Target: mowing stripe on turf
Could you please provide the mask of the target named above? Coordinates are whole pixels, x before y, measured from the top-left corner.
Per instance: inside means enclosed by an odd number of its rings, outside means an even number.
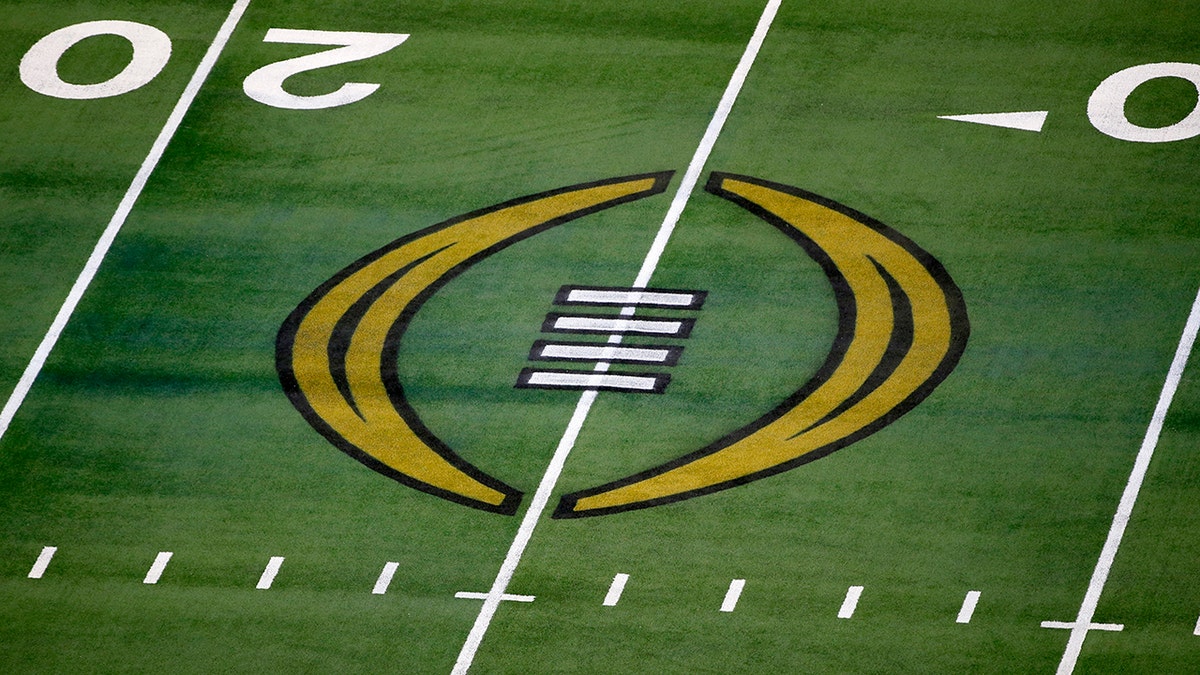
[[[1064,626],[1070,628],[1070,636],[1057,672],[1061,675],[1068,675],[1073,672],[1087,634],[1091,630],[1101,629],[1093,620],[1101,594],[1105,585],[1157,444],[1168,411],[1181,379],[1200,327],[1200,291],[1198,291],[1143,441],[1138,453],[1131,473],[1120,500],[1108,534],[1075,621]]]
[[[89,286],[168,145],[212,69],[251,0],[237,0],[202,59],[151,148],[69,292],[67,297],[22,375],[0,414],[0,439],[2,439],[80,301]]]
[[[498,573],[455,663],[452,674],[463,675],[470,669],[476,653],[505,594],[535,527],[546,507],[567,458],[597,395],[594,389],[583,393],[522,520]],[[688,167],[633,285],[636,289],[647,287],[669,238],[692,193],[773,21],[782,0],[769,0],[720,100],[717,108]],[[607,371],[607,363],[602,362],[596,365],[596,371]],[[623,307],[622,315],[632,315],[634,307]],[[612,336],[609,342],[619,342],[621,336]]]

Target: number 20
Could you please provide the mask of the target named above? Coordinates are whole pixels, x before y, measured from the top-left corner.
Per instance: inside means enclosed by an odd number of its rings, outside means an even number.
[[[95,99],[116,96],[138,89],[153,80],[167,64],[171,54],[171,41],[167,35],[155,27],[128,21],[106,20],[81,23],[65,27],[48,34],[32,46],[22,58],[19,69],[21,81],[32,90],[47,96],[66,99]],[[286,92],[283,82],[294,74],[370,58],[391,50],[405,41],[409,34],[303,30],[270,28],[264,38],[264,42],[332,46],[336,48],[269,64],[254,71],[243,82],[244,93],[255,101],[278,108],[308,110],[336,107],[360,101],[378,89],[380,84],[348,82],[328,94],[302,96]],[[67,50],[85,39],[100,35],[116,35],[129,41],[133,47],[133,56],[122,71],[105,81],[92,84],[73,84],[62,80],[58,73],[58,63]]]

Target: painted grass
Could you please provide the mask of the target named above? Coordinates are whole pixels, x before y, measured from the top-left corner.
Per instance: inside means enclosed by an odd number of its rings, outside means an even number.
[[[394,484],[338,453],[307,426],[279,391],[273,367],[274,334],[294,305],[344,265],[402,235],[502,200],[587,180],[685,166],[761,8],[757,3],[374,3],[254,2],[0,450],[0,665],[9,672],[448,671],[479,606],[452,593],[487,589],[517,522],[460,507]],[[808,466],[734,490],[654,510],[541,525],[509,591],[539,596],[533,605],[504,604],[476,660],[478,672],[1050,672],[1067,637],[1037,624],[1074,617],[1197,285],[1195,141],[1151,146],[1114,141],[1091,129],[1083,112],[1088,93],[1106,75],[1139,62],[1200,60],[1186,27],[1194,10],[1138,3],[1081,4],[827,3],[819,7],[786,3],[709,166],[812,189],[894,226],[939,257],[965,292],[973,337],[958,368],[924,404],[873,437]],[[227,6],[216,3],[115,8],[10,4],[0,59],[11,65],[0,116],[12,131],[0,162],[7,225],[0,227],[0,390],[11,387]],[[601,395],[563,477],[560,493],[590,487],[679,456],[752,419],[804,382],[825,355],[835,322],[832,294],[814,264],[774,229],[715,197],[696,195],[653,283],[711,292],[664,396]],[[488,472],[531,493],[578,397],[511,388],[560,284],[629,284],[670,199],[666,194],[578,221],[523,242],[467,271],[430,300],[406,334],[398,365],[412,401],[435,432]],[[1194,627],[1200,599],[1194,572],[1195,376],[1186,376],[1097,619],[1128,624],[1126,633],[1090,635],[1079,671],[1195,671]],[[90,103],[49,100],[21,88],[14,65],[31,42],[62,24],[123,17],[158,25],[176,40],[176,56],[156,82],[128,97]],[[243,97],[239,83],[251,70],[305,48],[260,42],[268,27],[409,32],[414,37],[386,57],[296,79],[297,91],[318,91],[346,80],[385,83],[373,97],[347,108],[308,112],[272,110]],[[1190,110],[1191,92],[1164,81],[1130,98],[1131,119],[1166,124]],[[1035,135],[935,120],[936,114],[1050,109],[1046,131]],[[288,556],[274,589],[252,589],[270,555]],[[140,584],[158,550],[176,552],[159,586]],[[44,580],[23,578],[43,545],[60,547]],[[848,585],[867,587],[853,620],[835,618]],[[81,51],[63,72],[81,78],[110,67]],[[731,578],[748,579],[736,613],[717,612]],[[632,574],[619,606],[600,606],[614,573]],[[369,594],[386,561],[402,563],[387,596]],[[953,623],[966,591],[983,591],[971,625]]]

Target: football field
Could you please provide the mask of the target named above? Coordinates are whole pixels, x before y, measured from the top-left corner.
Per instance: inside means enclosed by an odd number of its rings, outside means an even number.
[[[1180,2],[674,0],[425,0],[0,2],[0,673],[1196,673],[1200,658],[1200,363],[1186,364],[1200,325],[1200,5]]]

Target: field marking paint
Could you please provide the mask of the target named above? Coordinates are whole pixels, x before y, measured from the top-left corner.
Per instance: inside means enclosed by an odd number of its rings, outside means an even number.
[[[573,343],[543,343],[535,353],[540,358],[550,360],[616,361],[659,364],[665,364],[671,359],[672,351],[666,347],[632,347],[581,345]]]
[[[1041,132],[1048,115],[1048,111],[1033,111],[1029,112],[993,113],[954,115],[946,115],[938,116],[938,119],[971,123],[989,126],[1037,132]]]
[[[693,308],[697,303],[697,293],[685,292],[643,291],[631,290],[573,289],[568,292],[562,304],[637,305],[657,307]]]
[[[381,572],[371,593],[381,595],[386,593],[395,574],[399,566],[399,562],[387,562]]]
[[[511,544],[490,591],[485,598],[479,614],[461,650],[452,672],[456,675],[463,675],[468,672],[480,644],[504,596],[539,518],[549,502],[551,493],[597,394],[596,390],[588,390],[582,394],[572,416],[530,504],[523,517],[514,540]]]
[[[597,395],[595,389],[583,392],[535,494],[525,513],[489,593],[453,667],[452,675],[466,675],[536,526],[549,501],[552,492],[582,426]],[[638,288],[645,288],[654,272],[668,240],[692,192],[775,17],[782,0],[769,0],[694,155],[633,285]],[[607,369],[607,363],[600,362],[595,369],[602,372]],[[623,315],[632,314],[633,308],[627,307],[620,310]],[[609,336],[610,343],[620,341],[620,336]]]
[[[101,20],[80,23],[60,28],[42,38],[31,47],[20,61],[19,72],[21,81],[32,90],[43,95],[56,98],[82,100],[112,97],[133,91],[151,82],[168,63],[172,50],[170,37],[153,26],[133,22],[116,20]],[[102,82],[87,84],[68,83],[59,77],[58,66],[65,53],[72,47],[88,38],[100,35],[115,35],[126,39],[133,49],[131,58],[122,71]]]
[[[688,324],[681,320],[616,319],[587,316],[561,316],[554,319],[552,330],[565,332],[578,331],[605,333],[631,333],[670,336],[679,336]]]
[[[77,278],[44,337],[35,352],[0,414],[0,439],[2,439],[91,282],[166,149],[245,11],[251,0],[237,0],[232,8],[168,118]]]
[[[863,586],[853,586],[849,587],[843,603],[840,608],[838,613],[837,618],[842,619],[848,619],[852,618],[864,588]]]
[[[28,578],[33,579],[41,579],[54,556],[58,547],[49,546],[45,546],[42,550],[28,574]]]
[[[745,579],[733,579],[730,584],[719,611],[724,612],[733,612],[735,609],[745,586]]]
[[[1198,636],[1200,636],[1200,618],[1198,618],[1196,625],[1193,632],[1193,635]]]
[[[173,554],[174,553],[165,551],[158,553],[154,561],[148,571],[143,581],[144,584],[157,584],[162,575]]]
[[[1088,630],[1095,630],[1113,632],[1120,632],[1124,630],[1124,624],[1108,623],[1093,623],[1088,625]],[[1040,624],[1042,628],[1072,630],[1078,625],[1074,622],[1056,621],[1044,621]]]
[[[1069,675],[1073,671],[1088,632],[1092,630],[1120,630],[1120,628],[1103,628],[1099,626],[1118,626],[1118,624],[1094,624],[1093,619],[1101,596],[1157,444],[1169,408],[1180,382],[1200,328],[1200,291],[1198,291],[1158,400],[1129,478],[1121,497],[1110,528],[1075,621],[1061,625],[1049,626],[1045,624],[1058,622],[1043,622],[1043,627],[1067,628],[1071,631],[1065,651],[1057,671],[1058,675]]]
[[[547,371],[531,370],[525,384],[543,387],[579,388],[651,392],[661,388],[661,376],[642,376],[623,374]]]
[[[761,47],[778,10],[782,0],[769,0],[761,16],[754,32],[731,78],[706,131],[686,171],[661,227],[633,285],[636,289],[647,287],[670,237],[694,189]]]
[[[280,556],[271,557],[258,582],[256,588],[258,590],[265,590],[270,589],[276,576],[286,558]]]
[[[959,613],[956,619],[956,623],[963,624],[969,623],[976,608],[981,592],[979,591],[969,591],[965,597]]]
[[[461,599],[488,600],[490,593],[461,591],[455,593],[455,598]],[[513,601],[517,602],[530,603],[535,601],[536,597],[531,595],[505,594],[501,597],[501,601]]]
[[[603,601],[603,606],[616,606],[621,598],[625,587],[629,579],[629,574],[623,573],[617,573],[614,577],[612,582]]]

